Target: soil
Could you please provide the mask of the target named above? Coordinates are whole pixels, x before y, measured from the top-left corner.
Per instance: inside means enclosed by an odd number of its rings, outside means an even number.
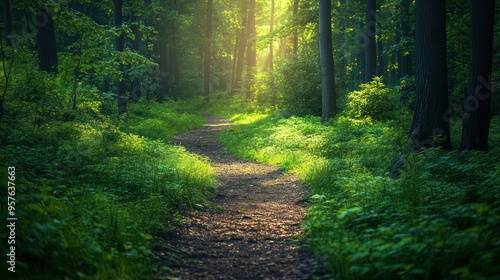
[[[173,234],[165,237],[167,245],[158,246],[154,251],[162,260],[162,265],[173,269],[162,273],[161,278],[172,279],[311,279],[317,271],[317,265],[301,244],[300,237],[304,235],[301,225],[306,209],[304,203],[308,196],[308,189],[291,175],[286,175],[276,166],[237,159],[229,153],[218,142],[218,134],[232,125],[229,121],[210,115],[205,115],[206,125],[176,138],[175,143],[183,146],[189,151],[209,158],[218,175],[219,188],[212,202],[214,206],[184,216],[183,225],[176,229]]]

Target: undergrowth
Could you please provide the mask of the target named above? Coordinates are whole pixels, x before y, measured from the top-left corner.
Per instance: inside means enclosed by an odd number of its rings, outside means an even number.
[[[296,174],[310,187],[311,193],[309,208],[304,224],[311,250],[317,255],[332,278],[339,279],[498,279],[500,252],[500,120],[497,116],[492,121],[489,153],[447,151],[432,149],[416,154],[409,154],[406,134],[410,119],[409,113],[398,112],[397,121],[351,113],[341,114],[323,126],[318,117],[283,117],[281,113],[259,113],[246,105],[247,114],[233,113],[232,118],[237,125],[222,133],[221,140],[231,152],[242,158],[277,164]],[[396,159],[405,154],[406,166],[398,180],[388,176]],[[223,107],[222,115],[231,116],[231,108],[244,105],[232,105]],[[459,135],[459,121],[453,121],[451,125],[455,134]]]
[[[3,269],[0,274],[20,279],[151,279],[158,268],[153,261],[154,234],[169,232],[180,219],[180,211],[189,210],[193,204],[204,203],[215,186],[215,175],[206,159],[186,152],[182,147],[173,146],[167,143],[174,135],[202,124],[204,119],[194,111],[195,107],[187,103],[168,101],[163,104],[144,102],[134,104],[128,116],[123,118],[103,115],[98,106],[90,105],[75,112],[76,118],[70,121],[52,119],[35,125],[22,120],[27,118],[12,118],[8,115],[2,124],[0,161],[2,177],[7,175],[6,166],[16,167],[16,241],[15,246],[16,274]],[[2,188],[1,217],[5,221],[7,217],[6,188]],[[1,261],[5,264],[11,246],[3,241],[0,246],[2,254]],[[2,185],[7,179],[2,178]]]

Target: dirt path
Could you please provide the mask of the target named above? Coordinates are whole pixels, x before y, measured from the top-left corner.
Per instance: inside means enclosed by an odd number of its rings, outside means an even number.
[[[207,122],[205,126],[178,137],[175,143],[186,147],[189,151],[209,157],[218,174],[219,182],[219,193],[213,201],[219,210],[205,211],[198,215],[186,217],[184,226],[176,230],[173,235],[168,237],[169,246],[156,250],[166,265],[175,271],[172,279],[311,279],[315,267],[311,259],[294,241],[296,237],[304,234],[300,225],[306,210],[302,202],[307,196],[307,189],[294,177],[285,175],[274,166],[236,159],[218,143],[218,133],[232,125],[226,120],[206,115]]]

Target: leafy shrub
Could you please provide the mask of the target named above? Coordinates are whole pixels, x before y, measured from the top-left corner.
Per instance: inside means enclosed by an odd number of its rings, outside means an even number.
[[[357,91],[353,91],[348,94],[346,107],[345,111],[348,116],[354,118],[359,118],[370,117],[377,120],[389,119],[389,118],[394,117],[394,112],[397,107],[397,98],[396,93],[393,89],[386,88],[382,81],[382,77],[376,77],[369,83],[360,85],[361,89]]]
[[[292,59],[286,60],[276,71],[276,78],[277,88],[280,88],[282,102],[280,106],[287,115],[296,115],[300,116],[309,115],[321,115],[321,82],[319,70],[319,58],[316,53],[309,53],[307,54],[299,54]]]

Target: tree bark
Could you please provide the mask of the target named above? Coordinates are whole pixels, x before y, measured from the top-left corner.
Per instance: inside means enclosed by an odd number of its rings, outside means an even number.
[[[377,30],[377,36],[378,38],[377,43],[378,61],[377,76],[383,76],[383,80],[386,85],[387,83],[386,70],[384,54],[383,47],[383,41],[381,40],[382,34],[382,27],[380,23],[377,24],[378,27]]]
[[[366,83],[371,81],[376,74],[377,59],[376,58],[376,41],[375,37],[376,33],[376,0],[366,0],[366,10],[365,33],[365,67],[364,82]]]
[[[180,87],[181,73],[181,69],[179,61],[178,41],[179,35],[179,24],[173,21],[171,41],[172,40],[170,55],[171,72],[173,77],[173,90],[176,91]]]
[[[236,42],[237,51],[235,72],[234,77],[232,91],[233,95],[236,90],[241,89],[241,81],[245,63],[244,58],[245,60],[245,54],[247,42],[247,34],[246,30],[247,26],[247,14],[248,6],[246,0],[241,0],[242,13],[241,11],[242,18],[242,22],[241,27],[238,33],[238,39]]]
[[[204,95],[207,103],[209,101],[210,87],[210,80],[211,48],[212,26],[212,18],[213,0],[207,0],[207,8],[205,37],[204,56]]]
[[[273,41],[271,38],[269,45],[269,70],[272,71],[274,70],[273,57]],[[275,3],[275,2],[276,1],[272,0],[271,3],[271,10],[270,29],[270,33],[272,33],[273,32],[274,24]]]
[[[296,55],[298,51],[298,29],[296,26],[293,33],[293,54]],[[296,22],[297,20],[299,5],[299,0],[294,0],[293,11],[293,17]]]
[[[118,110],[119,114],[124,114],[127,110],[127,102],[125,92],[125,88],[124,79],[123,77],[117,81],[117,88]],[[114,0],[114,17],[115,27],[119,28],[122,26],[123,18],[122,14],[123,4],[123,0]],[[115,50],[120,53],[124,51],[124,41],[125,39],[124,34],[120,34],[119,36],[115,37]],[[123,73],[124,68],[120,61],[120,67],[119,72]]]
[[[6,41],[6,46],[12,46],[12,42],[10,36],[12,32],[12,24],[10,8],[10,0],[3,0],[3,14],[4,30],[4,34]]]
[[[464,102],[465,112],[463,118],[463,126],[461,144],[458,150],[475,150],[488,151],[488,138],[491,113],[491,102],[492,86],[491,82],[493,49],[493,38],[495,0],[482,0],[480,1],[471,1],[471,43],[469,83],[469,88]]]
[[[319,0],[319,43],[321,67],[322,97],[322,122],[326,121],[330,117],[331,117],[336,107],[335,92],[334,67],[332,53],[333,55],[332,41],[331,18],[331,0]]]
[[[409,76],[414,75],[413,64],[413,54],[410,49],[411,43],[410,43],[414,37],[414,35],[411,30],[410,19],[411,19],[410,6],[410,0],[402,0],[400,7],[400,41],[404,42],[401,48],[398,52],[398,74],[399,78],[403,78],[405,76]]]
[[[49,11],[42,7],[37,14],[35,18],[35,24],[37,27],[36,41],[37,43],[37,49],[39,61],[39,70],[51,73],[58,73],[58,64],[54,23],[51,15]]]
[[[250,0],[249,5],[248,17],[247,22],[247,38],[249,39],[247,42],[247,49],[246,53],[247,57],[246,70],[246,97],[249,98],[252,96],[252,90],[254,75],[256,64],[256,43],[255,38],[256,34],[255,19],[255,14],[256,0]]]
[[[417,150],[430,147],[442,147],[446,149],[451,149],[450,134],[449,124],[446,117],[448,109],[448,94],[446,44],[446,32],[445,25],[446,19],[445,0],[420,0],[416,2],[416,96],[414,113],[410,133],[410,137],[413,142],[413,148]]]
[[[167,28],[164,23],[160,23],[164,25],[160,27],[158,39],[158,51],[159,59],[158,63],[159,71],[160,86],[161,86],[160,90],[157,96],[157,102],[163,102],[168,94],[170,85],[169,86],[168,73],[168,53],[166,40]]]

